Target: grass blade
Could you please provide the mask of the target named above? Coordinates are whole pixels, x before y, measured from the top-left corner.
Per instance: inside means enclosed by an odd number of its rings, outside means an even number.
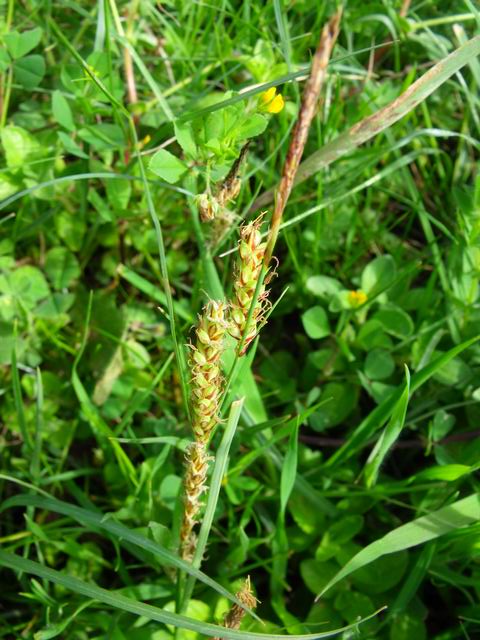
[[[281,474],[280,496],[281,506],[281,514],[284,515],[289,498],[294,487],[297,473],[298,453],[298,436],[300,423],[298,419],[291,429],[287,450],[286,452]]]
[[[83,355],[87,341],[91,312],[93,296],[90,294],[87,310],[87,314],[84,332],[81,345],[73,365],[71,379],[74,390],[86,419],[92,429],[93,433],[99,442],[106,444],[110,443],[117,460],[120,469],[126,480],[136,485],[138,484],[136,472],[135,468],[127,455],[123,450],[119,442],[114,439],[115,434],[103,419],[95,406],[90,399],[78,375],[77,370],[78,365]]]
[[[377,441],[366,463],[364,472],[366,485],[370,488],[376,484],[379,470],[386,456],[391,448],[398,438],[404,425],[409,398],[410,386],[410,375],[407,367],[405,367],[406,376],[406,380],[403,391],[399,399],[394,406],[390,420],[385,429]]]
[[[125,265],[120,263],[117,268],[117,273],[138,290],[144,293],[152,299],[164,306],[167,306],[167,299],[165,293],[159,289],[156,285],[147,280]],[[174,301],[174,309],[177,316],[189,323],[193,323],[194,319],[193,315],[183,305],[176,301]]]
[[[314,640],[318,638],[332,637],[344,631],[355,627],[360,623],[367,620],[375,615],[334,631],[304,635],[292,635],[288,636],[247,632],[231,629],[205,622],[201,622],[185,616],[168,612],[159,608],[133,599],[76,578],[46,567],[39,563],[5,551],[0,550],[0,564],[13,570],[35,575],[60,585],[79,594],[106,604],[114,608],[166,624],[186,629],[209,636],[245,640],[282,640],[286,637],[292,640]]]
[[[21,387],[20,378],[17,365],[16,351],[15,346],[12,351],[11,360],[11,368],[12,384],[15,407],[16,414],[21,434],[26,446],[31,447],[31,439],[27,429]]]
[[[395,391],[379,405],[365,418],[355,430],[349,440],[336,451],[326,462],[326,467],[335,467],[343,463],[353,455],[366,444],[369,439],[382,425],[390,416],[404,390],[402,386]],[[480,340],[480,334],[458,345],[442,355],[413,375],[411,379],[411,391],[412,393],[419,389],[433,375],[453,358]]]
[[[62,176],[34,184],[30,187],[22,190],[0,201],[0,210],[2,210],[17,200],[38,190],[65,182],[95,179],[109,180],[111,179],[137,181],[141,181],[141,178],[128,174],[119,174],[111,172],[90,172],[85,173]],[[152,180],[151,182],[159,185],[163,188],[182,193],[186,195],[191,195],[182,188],[157,180]],[[2,223],[6,220],[4,219]]]
[[[34,495],[28,495],[24,494],[7,499],[1,506],[0,513],[14,506],[31,506],[67,516],[75,520],[90,530],[102,530],[111,534],[119,540],[128,542],[150,553],[162,563],[174,567],[194,576],[198,580],[235,603],[237,599],[226,589],[203,573],[178,557],[162,545],[135,532],[123,525],[107,514],[97,513],[53,498]]]
[[[366,547],[354,556],[328,583],[318,596],[317,600],[327,591],[338,582],[358,569],[367,565],[384,555],[407,549],[437,538],[450,532],[480,520],[480,497],[477,493],[466,498],[457,501],[430,514],[419,518],[395,529]]]
[[[358,123],[307,158],[299,167],[294,184],[298,185],[339,158],[345,155],[392,125],[411,111],[474,57],[480,55],[480,36],[476,36],[470,40],[439,62],[416,81],[400,96],[387,105]],[[273,200],[274,189],[270,189],[257,199],[252,208],[253,211],[261,208]]]
[[[391,617],[405,610],[408,604],[415,595],[426,574],[435,554],[436,546],[436,542],[432,541],[423,547],[419,555],[415,560],[411,570],[392,606],[389,609],[388,615]]]

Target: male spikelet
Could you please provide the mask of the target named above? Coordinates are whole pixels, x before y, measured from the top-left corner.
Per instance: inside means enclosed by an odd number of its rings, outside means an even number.
[[[206,444],[213,428],[218,421],[218,408],[223,386],[223,378],[221,372],[221,356],[224,349],[224,340],[227,327],[226,314],[226,304],[216,301],[209,301],[204,308],[196,329],[196,344],[191,347],[190,365],[192,373],[191,394],[192,418],[192,426],[196,440]]]
[[[262,236],[260,230],[263,214],[254,221],[244,225],[240,229],[239,254],[236,265],[233,298],[231,302],[230,325],[230,332],[233,337],[240,341],[246,329],[250,308],[254,298],[258,280],[261,274],[267,242],[262,242]],[[248,329],[239,355],[244,355],[250,344],[255,338],[262,323],[265,310],[268,304],[268,291],[265,287],[270,279],[271,275],[265,278],[260,288],[259,294],[254,307]]]
[[[224,618],[223,626],[230,629],[239,629],[242,620],[247,612],[235,602],[232,606]],[[257,601],[252,591],[250,577],[248,576],[245,580],[243,586],[236,594],[236,598],[249,609],[255,609]],[[220,640],[218,637],[213,640]]]
[[[184,513],[180,533],[181,549],[183,558],[190,561],[193,557],[196,546],[196,537],[193,531],[201,505],[201,496],[207,490],[206,481],[209,458],[206,451],[206,444],[199,442],[194,442],[190,444],[186,454],[186,469],[184,483]]]

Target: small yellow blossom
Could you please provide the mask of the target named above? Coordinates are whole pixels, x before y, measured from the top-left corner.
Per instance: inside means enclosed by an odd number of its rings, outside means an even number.
[[[275,114],[280,112],[284,107],[284,100],[282,95],[276,93],[276,87],[271,87],[266,91],[261,94],[260,99],[260,107],[265,110],[269,113]]]
[[[352,307],[358,307],[362,305],[367,301],[368,297],[364,291],[360,290],[353,290],[348,293],[348,301]]]
[[[267,107],[267,110],[269,113],[276,114],[283,110],[284,104],[284,100],[281,94],[279,94],[275,96],[275,97],[269,104]]]
[[[273,100],[276,94],[276,87],[272,87],[267,90],[261,94],[260,99],[263,104],[267,104]]]

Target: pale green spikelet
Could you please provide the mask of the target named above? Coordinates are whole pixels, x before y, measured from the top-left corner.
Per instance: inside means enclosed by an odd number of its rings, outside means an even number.
[[[182,557],[187,560],[191,560],[195,551],[196,545],[196,537],[193,530],[197,520],[197,516],[202,504],[201,498],[203,493],[207,490],[206,482],[208,467],[209,457],[207,453],[205,444],[200,442],[194,442],[189,445],[186,454],[186,469],[184,483],[184,511],[182,523],[180,531],[180,537]]]
[[[262,235],[260,230],[263,214],[254,221],[244,225],[240,229],[239,253],[235,270],[234,291],[231,303],[230,324],[229,330],[232,336],[240,341],[246,329],[250,308],[254,299],[257,283],[261,275],[266,246],[266,242],[262,242]],[[240,354],[244,355],[250,344],[255,338],[262,323],[265,311],[268,306],[268,291],[265,286],[270,278],[265,278],[260,288]]]
[[[192,347],[192,351],[189,362],[192,374],[191,389],[192,425],[195,437],[198,441],[206,443],[214,426],[219,422],[218,415],[219,404],[223,388],[223,377],[221,371],[221,358],[224,348],[224,340],[227,326],[225,302],[209,301],[204,308],[196,329],[196,343]]]

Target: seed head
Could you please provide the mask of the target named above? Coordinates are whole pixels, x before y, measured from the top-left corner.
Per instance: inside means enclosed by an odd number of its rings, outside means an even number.
[[[221,358],[224,348],[224,339],[227,327],[226,314],[226,304],[216,301],[209,301],[204,308],[196,329],[196,344],[192,346],[192,352],[190,358],[190,367],[192,372],[191,395],[192,417],[192,426],[195,436],[198,441],[206,444],[213,428],[218,421],[217,413],[223,385],[223,379],[221,371]]]
[[[221,187],[217,194],[217,200],[220,207],[224,207],[237,198],[240,192],[241,188],[241,180],[238,176],[234,176],[229,180],[224,182]]]
[[[207,222],[213,220],[219,211],[220,209],[220,203],[216,197],[209,193],[205,192],[196,196],[195,199],[198,209],[202,221]]]
[[[245,580],[243,586],[236,594],[236,598],[249,609],[255,609],[258,601],[253,594],[249,575]],[[246,613],[244,609],[235,603],[225,616],[223,626],[230,629],[238,629]],[[219,640],[217,637],[213,640]]]
[[[201,496],[207,490],[206,481],[209,458],[206,451],[206,447],[204,443],[196,442],[192,442],[187,450],[186,457],[186,469],[184,483],[184,512],[180,535],[182,555],[184,559],[191,560],[195,551],[196,545],[196,537],[193,531],[201,505]]]

